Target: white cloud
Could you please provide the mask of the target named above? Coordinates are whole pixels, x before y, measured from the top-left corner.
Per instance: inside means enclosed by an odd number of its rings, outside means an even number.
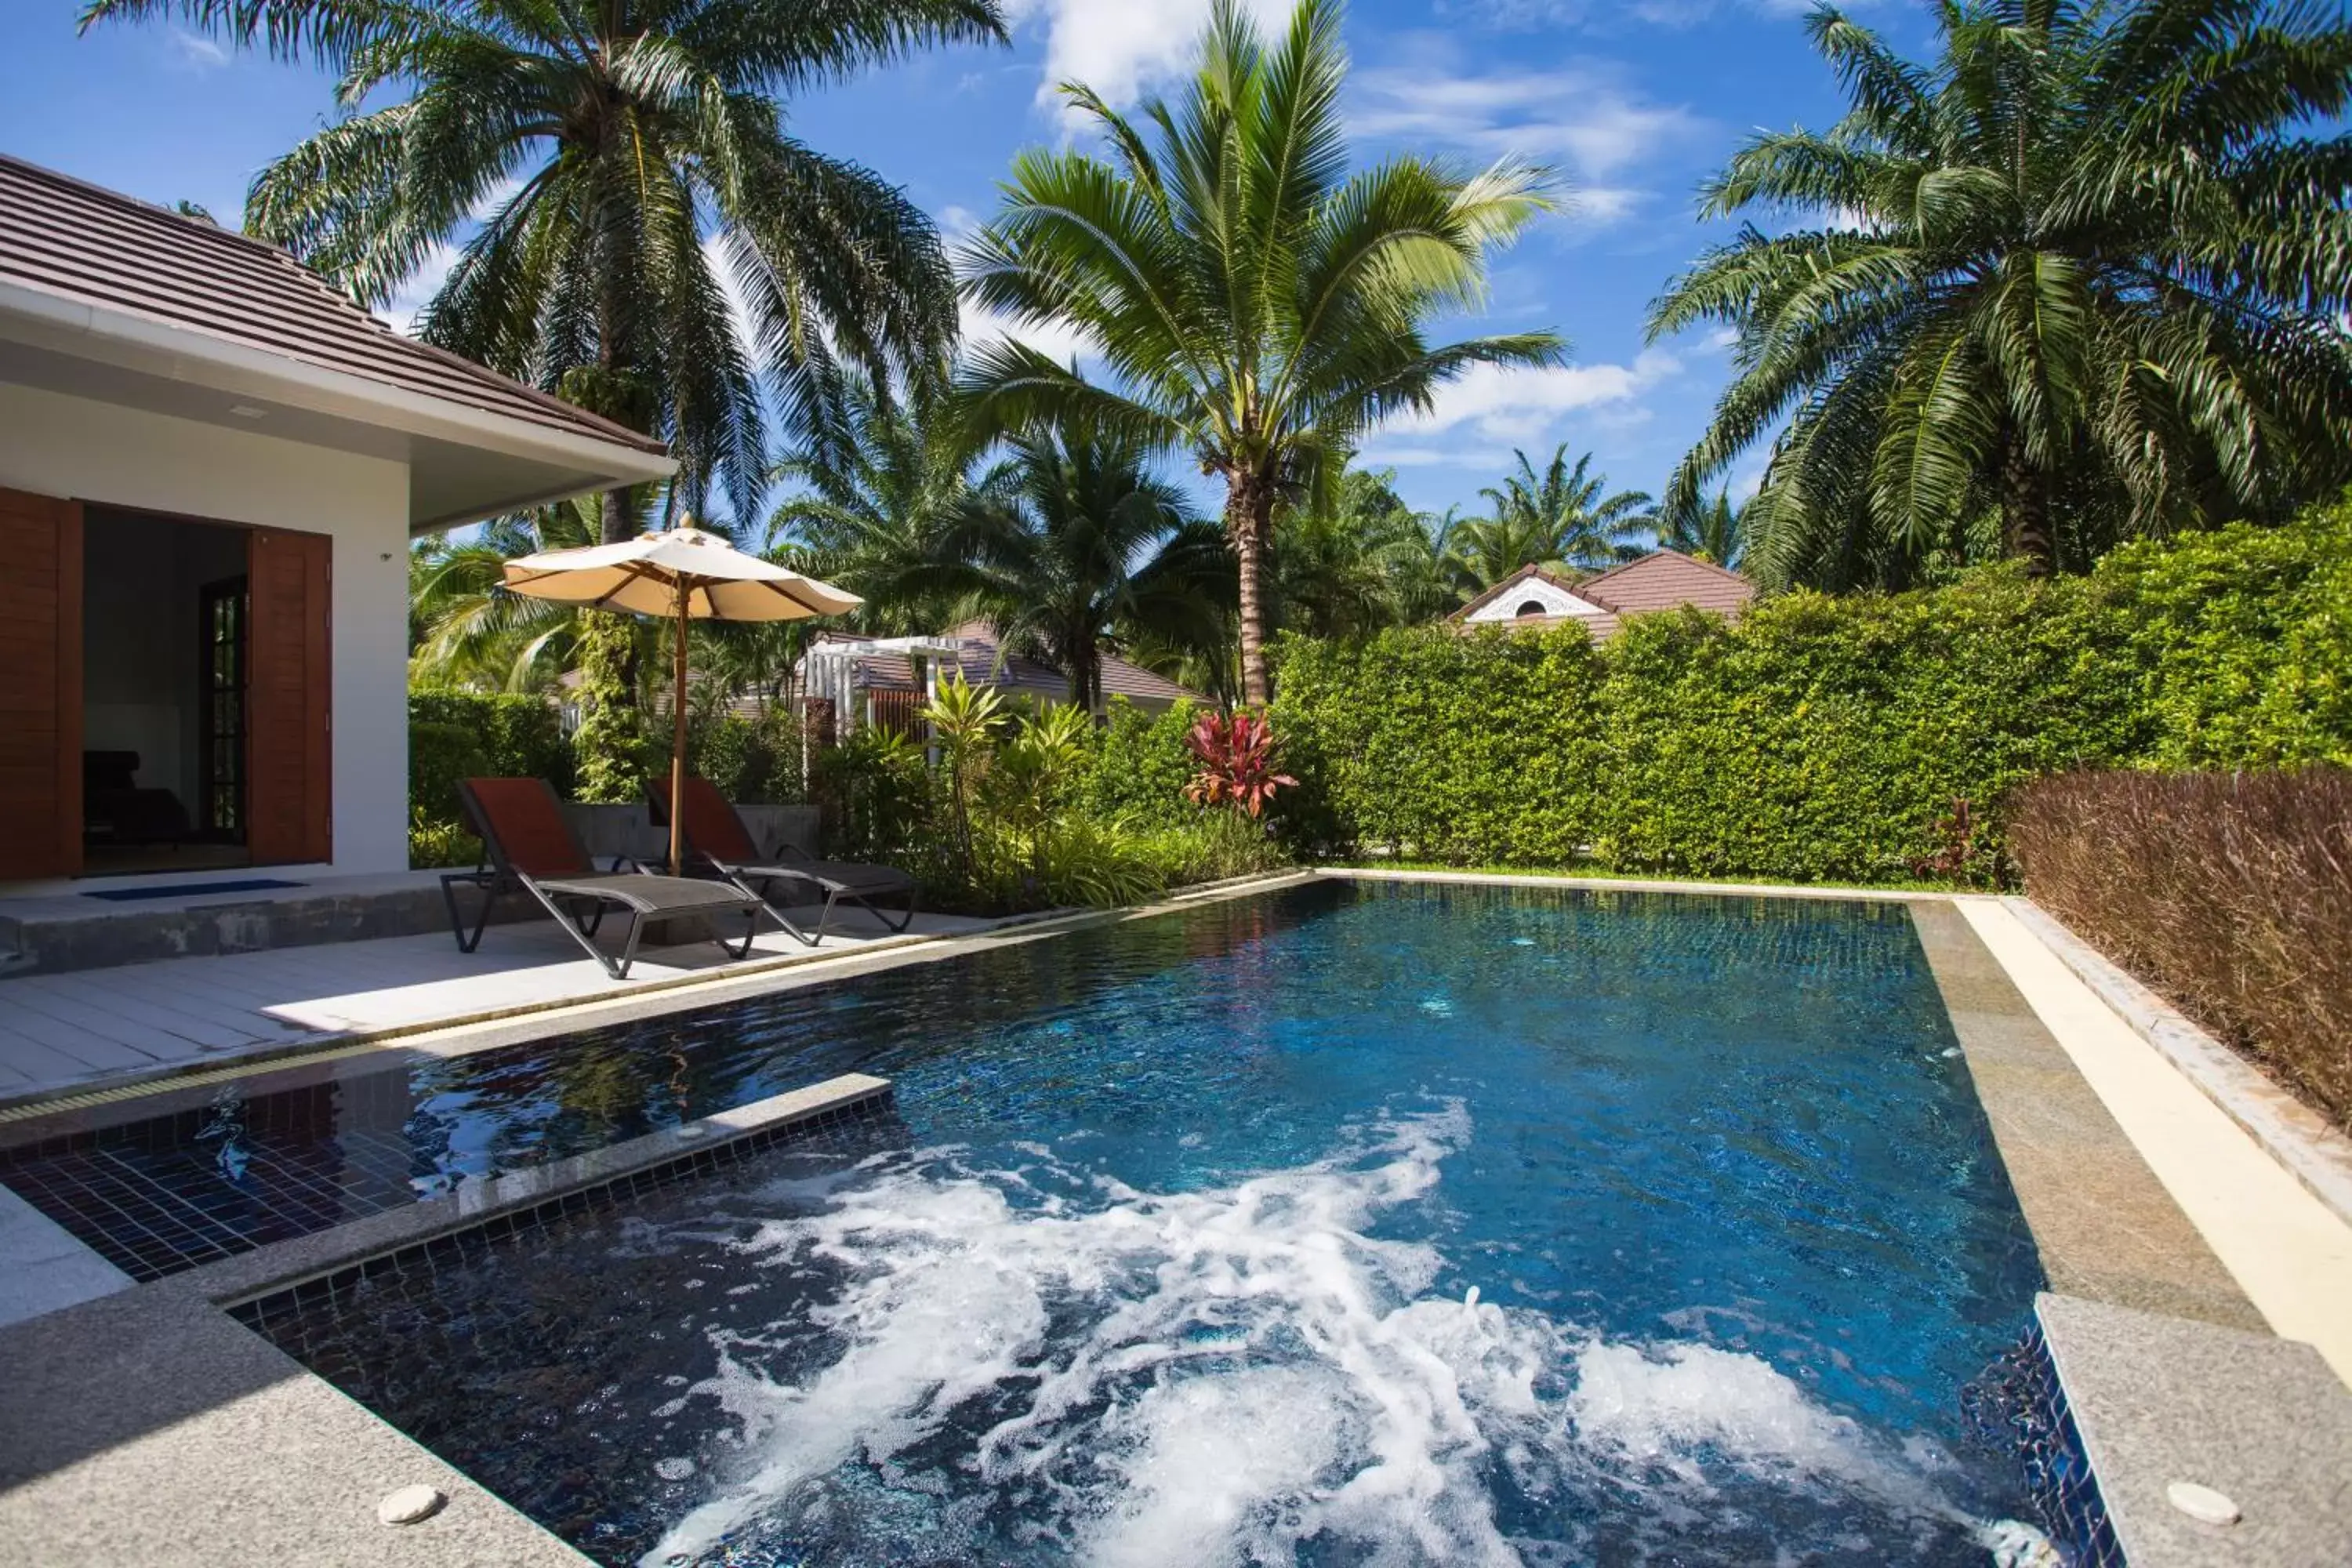
[[[415,272],[376,313],[401,334],[415,336],[422,311],[442,287],[460,253],[459,247],[445,242],[435,245]]]
[[[230,58],[227,49],[215,40],[179,27],[172,27],[167,35],[170,45],[183,65],[200,72],[226,66]]]
[[[1640,400],[1650,390],[1681,374],[1681,360],[1662,350],[1644,350],[1629,364],[1604,363],[1539,368],[1476,365],[1440,391],[1430,412],[1395,421],[1368,446],[1368,459],[1404,466],[1475,463],[1468,446],[1498,450],[1545,446],[1561,438],[1563,424],[1573,415],[1583,424],[1621,427],[1647,421],[1651,414]]]
[[[1075,79],[1088,86],[1115,107],[1126,107],[1174,80],[1186,68],[1211,11],[1210,0],[1013,0],[1006,9],[1015,26],[1042,26],[1046,39],[1044,76],[1036,97],[1043,107],[1061,109],[1060,84]],[[1292,11],[1292,0],[1244,0],[1244,7],[1270,30],[1284,25]]]
[[[1075,330],[1059,322],[1039,326],[1015,323],[1011,318],[966,300],[960,307],[960,334],[966,349],[989,341],[1006,340],[1024,343],[1065,365],[1091,353],[1087,341]]]
[[[1568,177],[1574,209],[1589,224],[1605,224],[1624,218],[1647,199],[1648,193],[1618,177],[1705,131],[1705,121],[1682,106],[1656,103],[1621,83],[1607,70],[1574,64],[1551,69],[1454,73],[1423,63],[1412,68],[1384,68],[1356,72],[1349,128],[1359,135],[1377,140],[1461,149],[1484,161],[1514,156],[1555,166]]]

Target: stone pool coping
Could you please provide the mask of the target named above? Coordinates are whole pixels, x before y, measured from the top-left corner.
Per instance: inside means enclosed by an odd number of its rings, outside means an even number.
[[[584,1563],[571,1547],[308,1370],[221,1310],[312,1286],[329,1289],[372,1263],[469,1233],[502,1228],[696,1174],[826,1129],[888,1115],[890,1084],[852,1073],[613,1146],[461,1188],[457,1193],[287,1240],[0,1329],[0,1361],[14,1383],[0,1408],[0,1538],[37,1562],[141,1561],[236,1568],[257,1561],[436,1568]],[[388,1528],[373,1516],[380,1497],[420,1482],[446,1493],[449,1503],[420,1525]]]
[[[2030,900],[2010,896],[2001,901],[2111,1009],[2342,1220],[2352,1225],[2352,1139],[2279,1086]]]

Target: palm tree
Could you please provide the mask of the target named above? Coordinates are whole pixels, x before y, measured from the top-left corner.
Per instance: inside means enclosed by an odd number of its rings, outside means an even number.
[[[1718,489],[1715,495],[1662,518],[1657,531],[1660,547],[1675,550],[1736,572],[1741,566],[1747,543],[1746,508],[1733,504],[1727,489]]]
[[[1530,563],[1587,571],[1613,565],[1635,553],[1631,542],[1649,531],[1649,494],[1630,490],[1605,494],[1606,477],[1590,472],[1594,455],[1587,452],[1570,468],[1563,442],[1539,475],[1523,451],[1514,451],[1517,469],[1498,486],[1480,489],[1491,507],[1491,517],[1465,524],[1464,553],[1477,562],[1482,588]]]
[[[1018,157],[1001,212],[964,251],[970,298],[1025,325],[1062,324],[1076,332],[1108,374],[1101,382],[1010,338],[971,353],[960,381],[984,428],[1015,429],[1072,420],[1191,457],[1224,485],[1223,525],[1239,566],[1238,626],[1244,700],[1261,705],[1269,696],[1264,647],[1265,558],[1277,503],[1301,493],[1317,465],[1394,413],[1428,407],[1438,386],[1475,363],[1556,363],[1565,348],[1553,334],[1531,331],[1432,346],[1423,330],[1430,317],[1482,297],[1485,255],[1550,205],[1538,172],[1508,161],[1470,176],[1407,155],[1351,174],[1338,102],[1346,70],[1338,0],[1302,0],[1282,38],[1269,45],[1231,0],[1216,0],[1195,78],[1176,100],[1152,100],[1131,120],[1079,83],[1062,91],[1099,126],[1110,155],[1032,150]]]
[[[1202,640],[1220,626],[1219,604],[1233,593],[1218,529],[1192,516],[1181,491],[1150,475],[1144,453],[1131,441],[1098,432],[1066,428],[1027,432],[1010,442],[1009,483],[978,491],[965,502],[945,542],[948,559],[929,576],[942,589],[962,588],[1007,648],[1031,655],[1066,672],[1071,703],[1091,711],[1100,709],[1102,655],[1141,633],[1170,643]]]
[[[503,592],[503,565],[513,556],[593,542],[598,536],[597,500],[545,507],[531,514],[496,519],[468,541],[434,535],[415,542],[410,552],[410,670],[414,682],[520,691],[545,689],[572,666],[584,612],[576,606]]]
[[[1938,58],[1915,64],[1832,8],[1812,13],[1810,36],[1845,88],[1851,108],[1833,131],[1759,134],[1704,188],[1703,215],[1794,215],[1814,226],[1774,234],[1752,225],[1706,255],[1652,307],[1653,339],[1711,320],[1737,331],[1736,377],[1668,489],[1669,510],[1684,508],[1743,450],[1785,422],[1751,513],[1751,559],[1769,581],[1899,583],[1997,513],[2003,547],[2041,571],[2081,562],[2119,535],[2281,510],[2352,478],[2352,353],[2343,318],[2352,296],[2352,137],[2322,134],[2352,101],[2352,29],[2340,8],[2277,0],[1958,0],[1937,10]]]
[[[172,16],[282,58],[314,58],[339,74],[338,100],[349,113],[263,169],[248,195],[247,229],[288,247],[368,306],[381,306],[444,246],[462,247],[419,321],[422,337],[671,442],[691,504],[713,479],[723,482],[739,518],[751,516],[766,471],[761,383],[803,427],[814,426],[837,356],[874,370],[943,362],[957,322],[951,270],[924,213],[869,170],[821,153],[785,132],[778,99],[939,42],[1004,40],[998,0],[91,0],[80,25]],[[603,538],[624,540],[638,523],[625,494],[606,505]],[[749,342],[732,317],[722,269],[748,315]],[[404,89],[402,100],[367,109],[372,94]]]
[[[1283,507],[1276,518],[1268,595],[1273,624],[1319,637],[1358,637],[1385,626],[1430,618],[1455,602],[1451,592],[1443,543],[1395,492],[1395,470],[1366,470],[1349,467],[1329,480],[1318,479],[1299,504]]]
[[[1003,462],[981,467],[959,423],[944,416],[937,397],[893,398],[885,386],[861,375],[849,375],[837,397],[838,410],[817,435],[799,446],[772,470],[774,479],[797,486],[778,503],[768,521],[767,546],[777,558],[860,595],[868,602],[854,619],[862,631],[889,636],[936,634],[946,625],[968,583],[941,586],[939,568],[958,560],[946,533],[975,498],[1003,496],[1012,482],[1012,470]]]

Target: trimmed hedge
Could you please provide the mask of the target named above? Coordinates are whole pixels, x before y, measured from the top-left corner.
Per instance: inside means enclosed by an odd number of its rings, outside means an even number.
[[[416,733],[420,727],[454,727],[467,731],[479,745],[479,765],[484,776],[545,777],[562,795],[571,795],[574,775],[573,752],[556,708],[543,698],[521,694],[497,694],[451,690],[414,690],[409,697],[412,767],[412,805],[426,805],[429,797],[418,775]],[[452,816],[456,810],[453,794],[448,805]]]
[[[1199,767],[1184,742],[1199,711],[1190,702],[1180,702],[1156,716],[1120,697],[1107,703],[1107,721],[1096,731],[1085,770],[1074,792],[1075,803],[1086,813],[1105,821],[1122,821],[1141,829],[1189,826],[1200,819],[1202,810],[1184,798],[1181,791]]]
[[[1967,797],[1979,816],[2021,782],[2060,770],[2102,766],[2273,766],[2352,759],[2352,505],[2338,504],[2280,530],[2243,526],[2116,551],[2088,576],[2030,584],[2014,567],[1984,568],[1947,587],[1890,596],[1789,595],[1759,605],[1736,624],[1688,610],[1638,617],[1597,648],[1580,629],[1464,635],[1433,626],[1387,632],[1356,646],[1282,638],[1273,720],[1299,786],[1280,803],[1286,831],[1310,852],[1352,853],[1370,845],[1453,863],[1560,865],[1587,855],[1613,868],[1796,879],[1902,880],[1946,849],[1953,799]],[[1997,818],[1974,837],[1967,872],[1987,879],[2000,872],[2003,847]]]

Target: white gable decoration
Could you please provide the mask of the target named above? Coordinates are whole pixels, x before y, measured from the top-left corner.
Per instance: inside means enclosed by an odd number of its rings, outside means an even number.
[[[1480,624],[1513,621],[1529,616],[1588,616],[1608,613],[1601,607],[1538,576],[1530,575],[1515,584],[1488,603],[1463,617],[1467,624]]]

